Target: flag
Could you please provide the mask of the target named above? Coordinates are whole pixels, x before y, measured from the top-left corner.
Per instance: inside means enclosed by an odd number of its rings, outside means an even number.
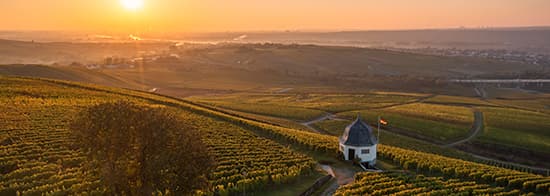
[[[379,121],[379,123],[383,125],[387,125],[388,123],[389,122],[384,119],[380,118]]]

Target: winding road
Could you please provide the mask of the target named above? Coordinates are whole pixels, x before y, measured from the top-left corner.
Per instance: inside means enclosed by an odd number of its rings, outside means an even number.
[[[336,119],[336,116],[334,114],[330,113],[326,113],[325,115],[317,118],[310,121],[305,122],[301,123],[300,124],[307,127],[309,129],[313,131],[321,134],[325,134],[325,132],[317,129],[311,125],[316,123],[319,122],[330,119]]]
[[[352,169],[348,167],[340,167],[333,165],[321,165],[321,168],[331,175],[336,179],[330,182],[331,184],[319,195],[324,196],[328,196],[333,195],[338,188],[342,185],[345,185],[354,181],[354,177],[357,172]],[[314,124],[322,121],[331,119],[340,120],[346,120],[336,117],[336,115],[332,113],[326,112],[325,115],[321,116],[317,118],[306,122],[300,123],[302,125],[306,127],[312,131],[322,134],[328,134],[324,132],[326,131],[319,130],[312,126]],[[379,107],[367,108],[370,109],[380,109],[392,107],[409,104],[422,102],[426,100],[435,96],[437,96],[433,94],[428,96],[417,99],[412,101],[394,104]]]
[[[473,125],[470,131],[470,135],[468,137],[455,142],[443,145],[443,147],[453,147],[457,145],[462,144],[471,140],[477,136],[479,135],[479,134],[483,129],[484,120],[483,113],[477,109],[473,109],[474,111],[474,120]]]
[[[348,168],[340,167],[335,167],[331,165],[322,165],[323,169],[333,176],[337,180],[332,182],[324,191],[321,195],[332,195],[339,186],[352,182],[356,172]],[[461,144],[463,144],[477,137],[484,129],[484,115],[482,111],[472,108],[474,117],[474,121],[467,137],[463,139],[447,144],[442,145],[427,141],[423,141],[445,148],[451,148]],[[461,151],[477,159],[501,164],[530,169],[536,171],[548,171],[547,169],[510,162],[502,161],[492,158],[483,156],[469,152]],[[318,122],[330,119],[343,119],[336,117],[335,114],[327,112],[326,114],[310,121],[301,123],[303,125],[315,132],[322,134],[326,134],[325,131],[319,130],[313,127],[312,125]],[[395,104],[375,109],[379,109],[421,102],[436,95],[433,95],[410,102]],[[482,97],[487,95],[484,90],[480,90],[480,94]],[[380,131],[390,132],[386,130],[382,130]]]

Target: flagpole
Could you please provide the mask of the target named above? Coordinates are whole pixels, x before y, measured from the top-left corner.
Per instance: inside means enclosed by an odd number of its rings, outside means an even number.
[[[377,139],[379,144],[380,142],[379,138],[380,132],[380,119],[381,119],[379,115],[378,117],[378,128]]]

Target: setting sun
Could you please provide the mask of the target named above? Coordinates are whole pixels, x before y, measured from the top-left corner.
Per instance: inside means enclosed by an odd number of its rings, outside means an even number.
[[[135,10],[137,10],[143,7],[144,3],[144,1],[142,0],[120,0],[121,5],[126,9],[134,11]]]

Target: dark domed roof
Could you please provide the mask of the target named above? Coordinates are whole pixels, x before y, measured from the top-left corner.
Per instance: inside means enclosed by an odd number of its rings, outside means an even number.
[[[367,124],[358,116],[356,120],[351,124],[346,127],[344,132],[342,136],[340,138],[340,142],[344,144],[344,145],[357,146],[371,146],[378,143],[377,139],[374,135],[372,130],[370,126]]]

